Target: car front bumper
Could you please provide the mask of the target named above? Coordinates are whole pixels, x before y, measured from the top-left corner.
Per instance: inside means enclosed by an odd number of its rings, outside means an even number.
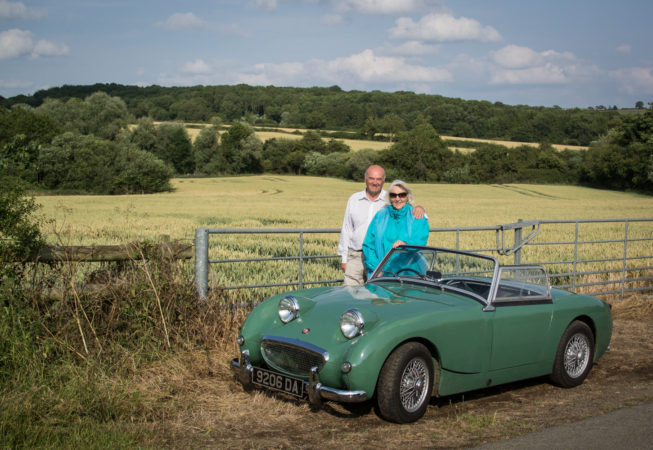
[[[348,391],[324,386],[319,380],[319,374],[315,366],[311,371],[308,381],[304,381],[304,391],[308,393],[308,400],[313,406],[320,406],[323,400],[327,400],[345,403],[357,403],[366,401],[368,398],[367,392],[360,390]],[[248,350],[242,350],[240,359],[234,358],[231,362],[231,368],[239,381],[247,388],[258,387],[252,381],[252,373],[254,369],[250,362]]]

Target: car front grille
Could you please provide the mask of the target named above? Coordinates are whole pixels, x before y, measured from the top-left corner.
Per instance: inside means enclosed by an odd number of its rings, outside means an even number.
[[[279,337],[271,337],[265,336],[261,342],[261,352],[265,362],[272,368],[299,377],[308,377],[312,367],[317,367],[319,372],[321,370],[328,359],[328,352],[320,348],[296,339],[291,339]]]

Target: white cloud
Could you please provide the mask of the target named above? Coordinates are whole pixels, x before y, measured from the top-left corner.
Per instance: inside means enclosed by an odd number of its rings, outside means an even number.
[[[201,59],[197,59],[191,62],[187,62],[181,66],[181,71],[185,73],[196,74],[206,74],[211,72],[211,66]]]
[[[53,43],[49,41],[41,40],[35,43],[33,39],[33,35],[29,30],[11,29],[0,33],[0,59],[7,59],[28,56],[35,58],[42,56],[61,56],[66,54],[70,51],[66,45]]]
[[[189,29],[203,28],[205,25],[204,21],[191,12],[186,13],[175,13],[170,16],[163,22],[158,22],[157,26],[167,31],[177,31]]]
[[[5,0],[0,0],[0,20],[24,20],[39,19],[45,16],[45,12],[42,10],[37,10],[30,8],[21,2],[12,2]]]
[[[414,11],[424,7],[426,2],[421,0],[332,0],[336,11],[343,12],[353,11],[366,14],[400,14]]]
[[[15,29],[11,29],[0,33],[0,59],[14,58],[28,54],[32,51],[33,47],[32,33],[30,31]]]
[[[373,51],[368,49],[348,57],[338,58],[321,64],[329,76],[334,79],[343,78],[352,78],[367,82],[445,82],[452,81],[452,75],[444,69],[408,64],[404,58],[396,57],[376,56]]]
[[[483,26],[476,20],[464,17],[456,18],[447,13],[432,13],[423,17],[417,22],[407,17],[403,17],[396,20],[396,26],[389,30],[391,38],[437,42],[462,41],[499,42],[502,38],[498,31],[490,26]]]
[[[626,44],[622,44],[616,48],[616,51],[620,53],[627,54],[631,53],[632,49],[630,45]]]
[[[583,68],[572,53],[549,50],[539,52],[527,47],[512,45],[508,45],[499,50],[490,52],[489,70],[492,74],[490,82],[494,84],[557,84],[570,82],[574,79],[579,80],[594,70],[593,66],[589,65]]]
[[[61,56],[65,55],[69,53],[69,48],[64,44],[59,44],[48,41],[43,40],[39,40],[34,47],[32,54],[33,57],[44,56]]]
[[[649,95],[653,94],[653,67],[633,67],[612,71],[608,74],[610,78],[617,82],[617,84],[619,91],[634,95]]]
[[[499,50],[490,53],[493,60],[496,63],[500,66],[505,68],[516,69],[535,66],[542,63],[543,57],[541,54],[527,47],[513,45],[509,45]]]
[[[491,83],[496,84],[557,84],[566,83],[568,80],[562,67],[552,64],[544,64],[546,65],[534,67],[514,70],[506,70],[496,71],[491,78]]]
[[[178,76],[161,75],[158,80],[163,84],[189,85],[196,84],[226,84],[244,83],[252,85],[305,86],[338,84],[352,88],[364,88],[365,83],[392,84],[394,88],[411,88],[428,93],[430,83],[450,82],[454,79],[447,69],[412,64],[400,57],[377,56],[372,50],[366,50],[360,53],[345,57],[328,60],[315,59],[303,62],[273,63],[262,63],[253,65],[248,68],[212,68],[210,72],[186,70]],[[203,68],[203,64],[196,62],[184,65],[184,69],[195,67]]]
[[[394,46],[383,49],[388,53],[398,55],[414,56],[421,55],[434,54],[439,52],[441,47],[440,45],[435,45],[425,44],[419,41],[408,41],[398,46]]]

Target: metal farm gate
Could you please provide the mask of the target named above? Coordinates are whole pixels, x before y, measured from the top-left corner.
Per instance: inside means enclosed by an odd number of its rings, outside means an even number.
[[[635,218],[629,219],[525,220],[503,225],[479,227],[430,228],[429,245],[478,252],[498,257],[503,264],[538,264],[546,267],[553,286],[575,292],[581,292],[596,296],[614,296],[622,300],[629,293],[653,294],[653,218]],[[342,277],[325,279],[306,277],[305,264],[317,262],[337,267],[340,262],[336,250],[340,229],[225,229],[197,228],[195,232],[195,282],[198,295],[203,298],[208,296],[210,267],[214,265],[216,274],[226,265],[236,265],[252,263],[265,264],[280,261],[296,263],[296,278],[285,281],[273,280],[244,284],[237,278],[212,286],[224,290],[248,290],[270,288],[302,288],[318,285],[342,284]],[[290,255],[285,248],[276,254],[211,259],[210,255],[222,247],[219,236],[261,235],[264,243],[280,235],[289,236],[297,243]],[[306,251],[309,237],[326,236],[328,252],[319,254]],[[488,243],[475,249],[471,241]]]

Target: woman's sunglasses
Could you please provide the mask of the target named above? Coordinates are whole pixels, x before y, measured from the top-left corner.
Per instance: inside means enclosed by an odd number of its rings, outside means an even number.
[[[391,199],[396,198],[406,198],[408,194],[406,192],[403,192],[399,193],[389,193],[389,196]]]

